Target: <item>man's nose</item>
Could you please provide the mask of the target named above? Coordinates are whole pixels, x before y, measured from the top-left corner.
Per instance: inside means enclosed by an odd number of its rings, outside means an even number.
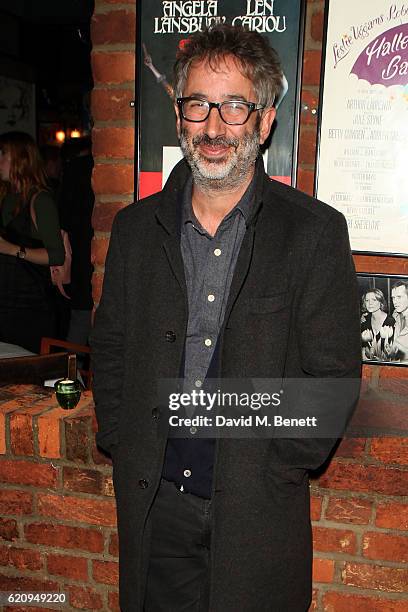
[[[215,137],[225,133],[225,129],[226,123],[222,120],[217,108],[213,107],[210,111],[209,115],[205,123],[205,131],[210,138],[215,138]]]

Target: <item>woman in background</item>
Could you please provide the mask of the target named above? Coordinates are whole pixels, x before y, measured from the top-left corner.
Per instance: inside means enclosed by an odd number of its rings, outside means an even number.
[[[20,132],[10,132],[0,136],[0,178],[8,183],[8,191],[0,205],[0,341],[17,344],[33,352],[39,352],[41,336],[53,336],[55,323],[54,304],[54,292],[50,277],[49,265],[63,265],[65,256],[56,206],[47,188],[47,182],[38,148],[30,135]]]
[[[362,297],[362,310],[361,327],[362,341],[363,359],[386,359],[391,349],[395,324],[394,318],[388,314],[387,304],[383,293],[380,289],[374,288],[366,292]]]

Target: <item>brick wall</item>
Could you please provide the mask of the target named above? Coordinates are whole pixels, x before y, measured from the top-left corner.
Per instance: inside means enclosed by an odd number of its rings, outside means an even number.
[[[0,390],[0,591],[58,591],[67,593],[68,602],[63,610],[119,610],[117,587],[118,574],[116,520],[110,461],[97,451],[94,441],[95,421],[91,393],[85,392],[77,408],[71,411],[64,411],[57,406],[55,397],[51,392],[30,386],[9,386]],[[6,612],[46,610],[42,607],[5,607]]]
[[[88,397],[70,414],[57,409],[48,396],[40,397],[32,390],[26,390],[22,399],[0,396],[0,523],[0,563],[3,567],[0,589],[43,588],[48,584],[67,589],[71,608],[117,610],[116,569],[117,542],[115,538],[110,464],[94,449],[92,438],[94,424],[91,401]],[[408,529],[408,441],[402,437],[343,440],[326,472],[312,481],[312,515],[314,534],[314,598],[312,609],[321,612],[401,612],[408,609],[407,533]],[[117,210],[131,202],[133,197],[133,111],[128,104],[134,95],[135,0],[97,0],[92,31],[95,87],[92,104],[95,126],[93,137],[95,162],[94,185],[96,196],[93,254],[95,260],[94,293],[97,302],[100,295],[104,261],[113,217]],[[313,189],[318,99],[323,11],[323,0],[308,0],[298,177],[298,187],[311,194]],[[407,415],[408,374],[406,368],[366,367],[364,371],[365,393],[359,409],[372,412],[375,402],[377,424],[383,425],[384,415],[402,429]],[[357,271],[408,274],[408,259],[387,257],[355,256]],[[9,389],[8,393],[17,394],[20,389]]]
[[[66,592],[68,597],[67,609],[118,611],[118,548],[110,461],[96,450],[94,439],[96,426],[91,394],[86,392],[75,410],[69,411],[60,410],[51,392],[37,387],[18,385],[0,388],[0,591],[33,590]],[[408,510],[407,485],[408,446],[406,437],[369,438],[354,438],[343,440],[328,468],[320,477],[313,480],[311,509],[314,543],[314,601],[311,609],[323,612],[375,611],[402,612],[408,608]],[[394,368],[394,376],[365,376],[363,395],[354,421],[359,424],[369,415],[372,426],[383,426],[384,408],[390,409],[387,418],[394,430],[408,431],[407,401],[408,381],[394,377],[402,369]],[[46,608],[6,608],[7,612],[44,610]]]

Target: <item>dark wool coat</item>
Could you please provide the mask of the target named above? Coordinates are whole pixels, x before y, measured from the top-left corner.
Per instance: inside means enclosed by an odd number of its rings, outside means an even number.
[[[94,391],[99,429],[96,441],[112,455],[120,544],[120,608],[127,612],[142,612],[149,539],[147,515],[160,482],[167,438],[159,432],[160,411],[156,408],[156,382],[162,378],[175,378],[179,375],[187,324],[188,308],[179,236],[179,217],[182,190],[190,170],[183,160],[174,170],[163,191],[122,210],[115,218],[106,266],[104,286],[93,335]],[[330,207],[284,185],[269,179],[257,163],[256,205],[258,210],[244,237],[231,288],[220,344],[221,376],[233,378],[326,377],[357,377],[360,370],[360,317],[356,281],[344,217]],[[213,529],[211,559],[211,612],[306,612],[311,598],[311,531],[309,509],[308,471],[323,465],[335,441],[326,439],[222,439],[217,442],[213,496]]]

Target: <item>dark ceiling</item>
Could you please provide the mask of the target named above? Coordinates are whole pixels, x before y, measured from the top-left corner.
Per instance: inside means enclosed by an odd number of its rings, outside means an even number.
[[[78,24],[88,22],[93,12],[94,4],[94,0],[0,0],[0,10],[34,23],[57,24]]]
[[[90,21],[94,8],[94,0],[0,0],[0,30],[3,34],[3,40],[9,40],[1,45],[3,57],[14,60],[30,68],[35,80],[37,96],[37,111],[42,116],[50,111],[58,114],[70,112],[78,115],[81,111],[84,94],[92,89],[93,85],[90,57],[91,46],[90,35]]]

